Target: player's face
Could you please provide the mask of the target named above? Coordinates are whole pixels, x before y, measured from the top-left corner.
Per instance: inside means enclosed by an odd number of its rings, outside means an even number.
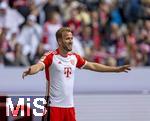
[[[72,33],[70,32],[63,32],[62,34],[62,38],[61,45],[64,50],[68,51],[72,51],[73,37]]]

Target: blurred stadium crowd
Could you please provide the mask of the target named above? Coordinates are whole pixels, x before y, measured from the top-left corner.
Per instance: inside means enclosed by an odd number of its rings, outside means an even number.
[[[88,60],[98,62],[104,64],[113,66],[117,65],[130,64],[133,66],[150,66],[150,0],[0,0],[0,65],[7,66],[27,66],[36,63],[39,59],[46,51],[53,50],[57,48],[57,43],[55,37],[55,33],[60,27],[65,26],[69,26],[72,30],[74,34],[74,39],[73,50],[81,55]]]

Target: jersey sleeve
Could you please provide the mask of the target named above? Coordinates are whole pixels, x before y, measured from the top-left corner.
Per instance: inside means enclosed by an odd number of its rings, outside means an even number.
[[[43,64],[44,66],[44,68],[47,68],[52,64],[52,60],[53,54],[49,52],[48,52],[44,54],[41,58],[39,62]]]
[[[76,67],[81,69],[82,68],[85,66],[86,62],[86,60],[79,55],[77,54],[75,54],[77,59],[77,62]]]

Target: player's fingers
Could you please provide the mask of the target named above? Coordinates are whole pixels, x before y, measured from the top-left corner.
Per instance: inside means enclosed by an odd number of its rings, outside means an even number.
[[[127,68],[127,70],[131,70],[131,68]]]
[[[130,67],[126,67],[126,70],[130,71],[132,69]]]
[[[125,69],[124,72],[128,73],[127,69],[126,71]]]
[[[124,69],[129,70],[131,70],[131,66],[129,65],[124,65],[124,67],[123,65]]]
[[[22,76],[23,80],[24,78],[26,75],[26,74],[27,73],[23,72]]]
[[[28,73],[30,73],[31,69],[30,67],[28,70]]]
[[[24,77],[28,75],[30,72],[31,68],[27,69],[24,73],[23,71],[22,77],[24,80]]]
[[[26,70],[25,72],[23,72],[22,76],[23,80],[25,77],[26,75],[27,77],[28,73]]]
[[[31,69],[32,68],[28,68],[24,73],[26,77],[29,73],[30,73]]]

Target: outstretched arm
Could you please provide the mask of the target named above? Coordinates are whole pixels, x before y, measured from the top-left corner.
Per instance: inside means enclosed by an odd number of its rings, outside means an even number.
[[[84,69],[86,69],[98,72],[129,72],[127,71],[131,70],[130,65],[127,65],[116,67],[107,66],[102,64],[92,62],[88,62],[87,60],[87,62],[83,68]]]
[[[36,64],[31,66],[23,72],[22,76],[23,80],[25,76],[31,75],[35,74],[44,69],[44,65],[42,63],[38,63]]]

